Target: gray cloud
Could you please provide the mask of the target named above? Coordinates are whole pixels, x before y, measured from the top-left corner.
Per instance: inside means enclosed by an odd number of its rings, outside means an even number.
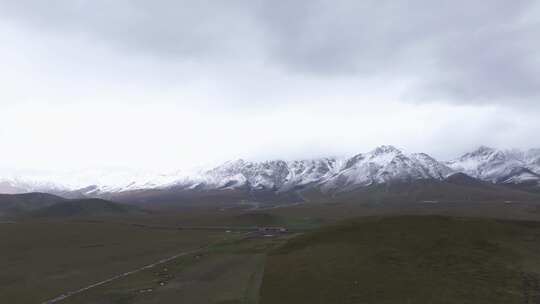
[[[529,12],[535,1],[440,1],[417,0],[415,1],[294,1],[294,5],[278,6],[273,4],[267,5],[263,11],[266,28],[273,38],[272,56],[287,67],[296,71],[323,75],[348,74],[352,77],[373,76],[414,78],[418,83],[412,89],[410,98],[423,101],[440,99],[461,103],[517,102],[530,105],[537,104],[536,98],[540,97],[540,63],[539,59],[540,15],[533,15],[529,21],[524,21],[525,14]]]
[[[241,51],[236,46],[246,40],[251,41],[251,30],[254,26],[251,13],[247,11],[250,7],[236,1],[223,2],[217,1],[176,1],[170,0],[150,1],[134,0],[106,1],[102,0],[90,1],[85,0],[75,1],[54,0],[45,2],[37,0],[23,0],[21,1],[0,1],[0,13],[6,19],[39,28],[84,37],[111,44],[128,52],[145,52],[155,55],[189,60],[220,55],[224,53]]]
[[[450,158],[481,144],[510,148],[529,148],[538,145],[534,140],[540,130],[540,108],[539,5],[531,0],[453,1],[418,0],[402,1],[305,0],[283,1],[241,0],[220,1],[72,0],[0,0],[0,84],[0,137],[4,146],[0,166],[52,167],[89,167],[107,165],[177,168],[207,161],[218,162],[238,157],[271,158],[298,158],[362,152],[381,144],[392,144],[412,151],[432,153],[443,159]]]
[[[0,13],[5,18],[34,27],[74,35],[91,37],[127,52],[143,52],[167,59],[209,62],[231,60],[257,61],[277,67],[288,73],[324,78],[344,77],[360,81],[370,78],[380,78],[412,80],[407,99],[420,102],[437,101],[466,104],[509,104],[538,105],[540,90],[540,17],[534,0],[448,1],[416,0],[411,1],[349,0],[326,1],[318,0],[276,1],[141,1],[61,1],[22,0],[18,1],[0,1]]]

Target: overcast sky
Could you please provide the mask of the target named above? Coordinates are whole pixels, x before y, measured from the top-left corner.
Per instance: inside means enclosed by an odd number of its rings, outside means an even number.
[[[226,1],[136,0],[0,0],[0,167],[52,169],[71,169],[102,166],[175,169],[241,157],[254,160],[280,158],[291,159],[335,155],[347,155],[370,150],[379,144],[391,144],[410,152],[427,152],[440,159],[449,159],[483,144],[503,148],[530,148],[540,146],[540,6],[535,0],[447,1],[422,0],[404,1],[365,0]]]

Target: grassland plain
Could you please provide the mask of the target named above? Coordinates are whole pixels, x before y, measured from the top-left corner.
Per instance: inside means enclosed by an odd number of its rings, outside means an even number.
[[[262,279],[266,256],[266,253],[283,243],[290,236],[284,236],[272,238],[256,237],[247,237],[243,231],[229,236],[227,240],[218,242],[199,252],[184,256],[154,268],[146,270],[66,299],[63,303],[70,304],[85,304],[90,303],[111,304],[134,303],[140,304],[159,303],[221,304],[258,304],[259,290]]]
[[[459,237],[469,231],[478,238],[497,245],[493,260],[508,268],[517,294],[531,303],[540,298],[535,291],[538,284],[538,259],[532,253],[538,240],[534,224],[490,219],[454,219],[463,216],[528,220],[540,220],[538,205],[527,203],[483,202],[395,203],[364,203],[343,201],[328,203],[309,203],[279,208],[246,209],[242,208],[203,208],[132,216],[48,221],[23,221],[0,225],[0,236],[3,241],[0,253],[0,275],[0,299],[13,303],[37,303],[170,256],[208,244],[214,244],[203,252],[180,257],[163,265],[122,278],[71,297],[60,303],[176,303],[181,300],[186,303],[257,303],[263,269],[267,270],[262,296],[263,303],[285,303],[289,295],[279,288],[297,288],[296,284],[306,279],[298,276],[297,272],[308,271],[321,275],[317,282],[307,281],[306,291],[318,293],[335,283],[347,283],[339,275],[349,270],[369,277],[374,273],[413,277],[399,269],[405,265],[414,273],[416,257],[423,256],[422,248],[446,248],[450,253],[463,247],[463,252],[454,253],[453,260],[472,259],[478,254],[490,255]],[[277,238],[245,238],[246,233],[257,226],[286,226],[293,232],[307,232],[306,236],[291,241],[283,247],[287,252],[273,250],[289,239],[290,235]],[[370,303],[369,283],[363,290],[368,293],[368,298],[339,298],[336,303]],[[441,279],[440,283],[448,287],[444,292],[427,284],[428,293],[451,294],[456,286]],[[372,265],[373,269],[351,267],[340,264],[340,260],[360,261]],[[431,261],[453,261],[442,253],[433,252]],[[405,219],[389,225],[390,218],[399,219],[408,214],[424,215]],[[264,291],[276,288],[272,293],[282,295],[277,302]],[[307,296],[288,303],[315,303]],[[435,266],[450,273],[459,273],[443,264]],[[483,285],[469,279],[470,285],[481,289]],[[310,241],[304,247],[299,246],[307,236]],[[430,224],[422,224],[425,218],[434,218]],[[359,230],[375,232],[372,238]],[[439,276],[434,269],[431,274],[435,281]],[[391,277],[389,286],[398,285]],[[291,285],[278,285],[292,279]],[[464,225],[449,225],[453,220]],[[394,294],[400,294],[401,290],[389,290]],[[365,217],[351,222],[351,217]],[[291,263],[288,259],[297,259],[298,264]],[[443,240],[434,239],[438,232]],[[497,274],[487,272],[487,278]],[[422,245],[421,239],[432,246]],[[422,235],[433,230],[433,235]],[[304,258],[305,250],[311,253]],[[516,270],[519,282],[515,281]],[[326,264],[324,271],[319,268]]]
[[[74,290],[181,252],[194,249],[222,238],[225,232],[211,231],[189,231],[174,229],[159,229],[106,222],[56,221],[40,222],[31,221],[0,225],[0,240],[2,240],[0,254],[0,303],[40,303],[55,297],[67,291]]]
[[[540,222],[511,221],[435,216],[398,216],[394,217],[373,217],[350,221],[306,234],[291,240],[268,256],[261,292],[261,304],[316,303],[478,303],[525,303],[536,304],[540,299],[538,284],[540,269]]]

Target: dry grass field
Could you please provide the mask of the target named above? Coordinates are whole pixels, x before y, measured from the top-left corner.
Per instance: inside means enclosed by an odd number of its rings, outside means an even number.
[[[47,221],[31,219],[0,224],[1,251],[0,256],[0,298],[11,303],[40,303],[66,293],[183,252],[189,253],[156,266],[84,291],[58,302],[79,304],[178,303],[263,303],[394,303],[404,297],[411,303],[499,303],[536,303],[540,259],[538,255],[540,208],[534,203],[475,202],[442,202],[438,203],[408,202],[365,203],[344,201],[328,203],[312,203],[276,208],[197,208],[122,217],[56,219]],[[272,237],[251,233],[258,226],[281,226],[289,228],[289,233]]]
[[[395,216],[391,217],[372,217],[349,221],[315,231],[296,238],[274,251],[268,256],[261,293],[261,304],[326,303],[371,303],[375,304],[396,303],[449,303],[493,304],[497,303],[536,304],[540,298],[540,289],[538,284],[540,277],[540,222],[511,221],[435,216]]]
[[[223,233],[214,231],[185,231],[174,229],[152,229],[136,226],[103,222],[22,222],[7,224],[0,224],[0,237],[1,243],[0,260],[0,298],[2,303],[38,303],[55,297],[67,291],[74,290],[112,276],[178,253],[196,248],[215,241],[223,237]]]

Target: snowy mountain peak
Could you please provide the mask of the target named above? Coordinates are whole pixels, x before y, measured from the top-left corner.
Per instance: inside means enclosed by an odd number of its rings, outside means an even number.
[[[526,161],[540,170],[540,149],[532,149],[528,151],[527,151],[525,155]]]
[[[349,159],[343,169],[328,180],[323,182],[321,187],[323,191],[345,191],[366,186],[394,181],[406,181],[424,179],[434,179],[441,180],[452,172],[450,168],[426,154],[417,154],[407,155],[398,149],[392,146],[381,146],[365,154],[359,154]]]
[[[491,157],[496,154],[500,153],[500,151],[494,148],[489,147],[485,146],[480,146],[480,147],[473,151],[465,154],[460,157],[460,159],[464,160],[471,159],[487,159]]]
[[[237,159],[235,160],[228,161],[219,166],[222,168],[227,168],[231,169],[240,168],[250,164],[250,162],[248,162],[243,159]]]
[[[424,179],[444,180],[450,175],[460,172],[481,180],[497,183],[525,183],[540,184],[540,149],[533,149],[524,152],[519,150],[499,150],[494,148],[483,146],[452,161],[444,163],[424,153],[406,154],[393,146],[384,145],[365,153],[358,154],[349,158],[322,158],[290,161],[278,160],[256,162],[239,159],[226,162],[216,167],[198,170],[195,174],[179,171],[168,174],[160,174],[130,170],[91,170],[62,174],[37,173],[33,174],[12,174],[7,171],[0,177],[0,192],[28,192],[35,191],[55,193],[75,193],[92,196],[136,190],[153,189],[164,189],[172,187],[197,190],[238,189],[274,191],[278,192],[293,191],[308,187],[317,187],[324,191],[346,191],[371,185],[396,181],[408,181]]]
[[[473,154],[481,154],[492,153],[496,151],[497,151],[497,149],[484,145],[482,145],[477,148],[477,149],[470,153]]]
[[[374,156],[380,155],[391,154],[395,155],[400,154],[402,154],[402,151],[391,145],[383,145],[376,148],[367,154],[370,154]]]
[[[447,165],[456,171],[465,173],[476,178],[487,181],[497,183],[534,183],[540,181],[540,166],[535,163],[535,157],[531,157],[530,151],[525,153],[519,150],[502,150],[486,147],[482,147],[470,153],[465,154],[458,159],[448,162]]]
[[[367,163],[378,166],[383,166],[391,162],[395,158],[399,156],[403,156],[403,153],[398,149],[392,146],[388,145],[380,146],[369,152],[364,154],[358,154],[350,158],[345,162],[344,169],[348,169],[357,166],[361,166]]]

